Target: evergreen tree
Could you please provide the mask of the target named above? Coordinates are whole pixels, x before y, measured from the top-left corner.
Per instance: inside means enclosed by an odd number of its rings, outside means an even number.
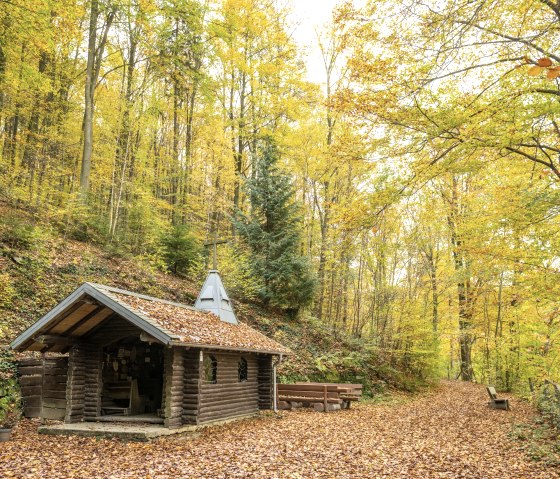
[[[300,232],[300,218],[298,214],[298,206],[293,200],[294,191],[291,179],[276,167],[280,155],[276,146],[271,140],[267,140],[257,163],[255,177],[247,181],[247,189],[250,200],[251,210],[248,216],[238,212],[234,222],[237,232],[247,243],[253,254],[252,265],[255,275],[262,279],[262,286],[259,292],[260,298],[266,303],[296,312],[301,307],[308,305],[313,300],[316,284],[316,280],[311,271],[311,267],[307,258],[298,253],[298,248],[301,243]]]
[[[164,258],[170,271],[178,275],[183,276],[187,275],[189,270],[201,255],[201,249],[200,245],[187,226],[181,225],[172,228],[162,239],[162,244],[164,248]]]

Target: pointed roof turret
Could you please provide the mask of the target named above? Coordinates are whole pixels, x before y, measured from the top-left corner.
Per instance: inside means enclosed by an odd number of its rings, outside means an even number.
[[[208,275],[196,301],[195,308],[211,312],[220,318],[222,321],[233,324],[239,324],[232,307],[230,299],[225,289],[220,276],[217,270],[210,270]]]

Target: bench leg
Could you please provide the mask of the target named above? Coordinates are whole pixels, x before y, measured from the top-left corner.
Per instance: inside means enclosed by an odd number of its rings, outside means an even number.
[[[509,405],[509,401],[507,400],[503,400],[505,401],[500,401],[498,402],[492,401],[488,403],[488,406],[493,409],[507,410],[508,411],[510,410]]]

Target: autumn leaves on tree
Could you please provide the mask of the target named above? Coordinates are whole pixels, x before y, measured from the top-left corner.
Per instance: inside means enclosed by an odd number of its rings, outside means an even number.
[[[235,284],[235,293],[314,318],[337,334],[350,336],[391,367],[422,378],[444,375],[491,382],[509,389],[560,374],[556,358],[560,328],[557,315],[559,136],[559,6],[549,1],[399,2],[371,1],[359,9],[343,2],[317,38],[324,65],[324,85],[307,82],[302,49],[293,41],[290,11],[274,2],[257,0],[154,0],[138,1],[0,0],[0,196],[45,218],[63,235],[108,246],[112,252],[148,257],[155,266],[188,277],[203,275],[202,241],[216,235],[231,240],[220,248],[220,265]]]

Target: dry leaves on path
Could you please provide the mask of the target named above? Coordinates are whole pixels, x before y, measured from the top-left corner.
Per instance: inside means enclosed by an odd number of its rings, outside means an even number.
[[[560,470],[530,460],[508,435],[514,423],[530,421],[533,413],[530,406],[514,399],[512,412],[488,410],[485,388],[465,383],[444,383],[438,390],[399,405],[382,405],[360,404],[354,409],[327,414],[301,410],[285,413],[282,419],[263,417],[207,429],[196,439],[167,438],[148,443],[126,443],[116,440],[41,436],[36,433],[36,422],[22,421],[12,442],[0,444],[0,477],[35,478],[202,478],[206,479],[235,478],[297,479],[302,478],[392,478],[547,479],[560,478]]]

